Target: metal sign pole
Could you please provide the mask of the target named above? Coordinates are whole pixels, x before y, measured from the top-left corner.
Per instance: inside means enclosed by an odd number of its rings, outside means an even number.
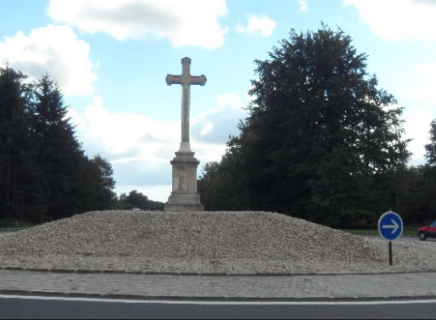
[[[389,242],[389,262],[390,266],[393,266],[393,242],[397,240],[401,237],[403,232],[404,226],[403,222],[401,218],[397,213],[392,212],[388,212],[383,214],[379,221],[378,226],[380,236],[384,239]]]
[[[389,258],[390,266],[393,266],[393,250],[392,246],[393,248],[392,242],[389,242]]]

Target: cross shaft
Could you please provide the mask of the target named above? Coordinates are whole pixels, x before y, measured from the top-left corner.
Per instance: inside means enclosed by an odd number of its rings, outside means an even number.
[[[183,92],[182,97],[182,125],[181,129],[182,133],[182,140],[180,148],[180,152],[191,153],[190,144],[190,91],[191,85],[197,85],[204,86],[207,81],[206,76],[203,75],[199,76],[192,76],[190,73],[191,59],[185,57],[182,61],[183,71],[182,75],[176,76],[172,75],[168,75],[166,79],[167,84],[170,86],[174,84],[182,85]]]

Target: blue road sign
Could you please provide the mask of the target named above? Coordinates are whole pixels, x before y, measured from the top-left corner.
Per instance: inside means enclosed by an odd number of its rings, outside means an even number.
[[[396,241],[402,236],[403,230],[403,222],[401,218],[397,213],[392,212],[388,212],[383,214],[379,221],[379,233],[381,237],[390,242]]]

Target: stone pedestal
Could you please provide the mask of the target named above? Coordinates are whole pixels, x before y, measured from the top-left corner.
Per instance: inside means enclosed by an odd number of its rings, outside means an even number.
[[[165,82],[170,86],[176,84],[182,86],[182,104],[181,145],[178,153],[176,151],[176,157],[171,162],[173,170],[173,190],[168,202],[165,206],[165,211],[170,212],[183,212],[204,211],[204,207],[200,204],[200,197],[197,191],[197,170],[199,162],[194,156],[195,154],[191,151],[190,144],[190,89],[192,85],[198,85],[202,86],[206,85],[207,80],[206,76],[192,76],[190,72],[191,62],[190,58],[183,58],[182,63],[183,75],[168,75]]]
[[[173,170],[173,176],[172,193],[167,204],[165,206],[165,212],[193,212],[204,211],[204,207],[200,202],[200,197],[197,191],[197,169],[200,162],[194,157],[194,152],[177,152],[176,157],[171,162]]]

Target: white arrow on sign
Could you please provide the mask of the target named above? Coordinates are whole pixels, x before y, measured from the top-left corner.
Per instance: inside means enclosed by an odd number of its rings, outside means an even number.
[[[392,221],[393,225],[384,225],[383,224],[382,229],[393,229],[392,234],[395,234],[398,230],[400,226],[397,224],[395,220],[391,220],[391,223]]]

